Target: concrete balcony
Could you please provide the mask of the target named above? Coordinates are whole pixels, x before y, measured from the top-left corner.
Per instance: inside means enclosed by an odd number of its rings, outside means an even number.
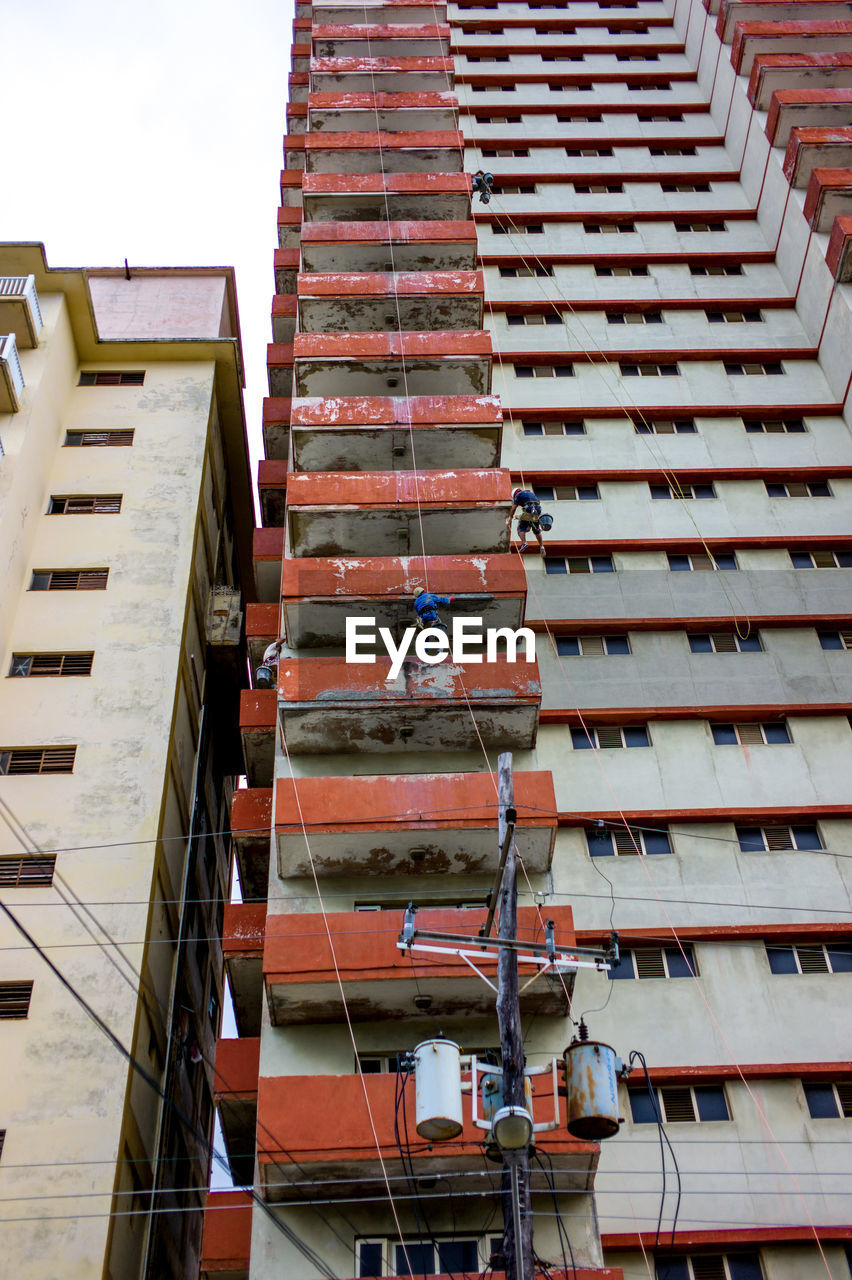
[[[254,577],[258,600],[267,605],[277,604],[280,599],[281,564],[284,551],[284,528],[276,525],[253,530],[253,543],[252,554]],[[251,655],[251,664],[253,669],[260,664],[265,645],[256,653],[249,638],[249,647]],[[277,618],[270,633],[267,644],[278,636]],[[287,466],[279,461],[274,465]]]
[[[814,169],[809,180],[803,211],[812,229],[822,233],[830,233],[836,217],[852,215],[852,169],[843,169]]]
[[[469,470],[454,472],[295,473],[289,478],[287,510],[290,546],[293,556],[446,555],[508,551],[507,517],[511,508],[511,483],[508,470]]]
[[[454,59],[446,56],[390,56],[313,57],[310,64],[310,92],[385,92],[409,92],[415,84],[418,92],[437,92],[452,91],[454,84]]]
[[[843,283],[849,283],[852,279],[852,215],[836,217],[831,233],[826,256],[827,264],[836,281]]]
[[[815,169],[852,167],[852,127],[831,129],[827,128],[798,128],[792,129],[784,160],[784,173],[793,187],[806,188]]]
[[[297,282],[299,326],[302,333],[349,332],[453,330],[477,330],[483,328],[484,275],[480,270],[459,271],[367,272],[300,275]]]
[[[267,911],[266,903],[244,902],[225,906],[222,944],[225,967],[232,996],[239,1037],[255,1037],[260,1035],[263,992],[262,962]]]
[[[287,397],[268,397],[263,399],[262,414],[262,429],[264,444],[264,451],[267,459],[287,460],[289,452],[290,421],[291,411],[291,398]]]
[[[364,221],[308,224],[304,226],[302,244],[302,271],[311,273],[352,272],[438,271],[475,270],[477,258],[476,229],[473,221],[453,222],[428,221],[416,222]],[[297,288],[294,275],[291,293]]]
[[[720,0],[716,28],[717,34],[726,44],[733,39],[737,22],[784,23],[799,20],[806,16],[809,21],[843,19],[848,18],[849,9],[844,0],[792,0]]]
[[[260,500],[262,523],[265,527],[280,527],[284,525],[286,516],[286,500],[288,473],[287,461],[265,459],[258,463],[258,489]]]
[[[409,132],[438,131],[458,131],[458,100],[456,94],[446,91],[439,92],[371,93],[344,93],[338,92],[310,94],[307,105],[310,131],[361,133],[376,129]]]
[[[231,830],[242,894],[244,902],[265,902],[267,898],[272,822],[273,792],[271,786],[265,787],[254,787],[239,790],[234,794],[231,817]],[[274,696],[269,702],[269,710],[274,720]]]
[[[394,1133],[396,1075],[391,1073],[376,1075],[261,1077],[258,1092],[258,1151],[260,1191],[267,1201],[276,1202],[335,1197],[370,1199],[383,1193],[385,1171],[392,1182],[405,1176],[400,1151]],[[456,1141],[415,1145],[409,1150],[415,1178],[446,1178],[483,1170],[483,1133],[468,1122]],[[565,1130],[538,1135],[537,1145],[551,1156],[561,1190],[590,1190],[600,1154],[597,1144],[572,1140]],[[530,1180],[534,1191],[548,1190],[544,1174],[535,1166]],[[414,1110],[414,1082],[406,1084],[409,1115]],[[495,1183],[499,1187],[499,1173],[495,1167]]]
[[[491,878],[497,871],[499,853],[495,839],[496,805],[492,775],[485,772],[323,777],[303,777],[298,780],[298,800],[292,779],[278,780],[275,821],[278,875],[285,879],[311,876],[302,823],[310,831],[313,866],[322,877],[424,875],[482,875]],[[515,773],[516,847],[530,875],[546,872],[551,864],[556,832],[556,805],[552,774],[540,770]]]
[[[302,211],[300,207],[280,206],[277,212],[278,242],[280,248],[294,249],[299,247],[301,235]]]
[[[804,53],[764,54],[760,53],[754,59],[748,89],[749,100],[758,110],[769,111],[774,93],[784,90],[843,89],[852,87],[852,53]]]
[[[304,165],[307,172],[341,175],[376,173],[425,173],[434,172],[461,173],[464,168],[463,140],[458,132],[450,130],[417,132],[383,132],[308,134],[304,136]]]
[[[438,396],[388,397],[384,396],[299,399],[292,403],[293,464],[296,471],[372,470],[381,465],[389,471],[492,467],[499,463],[502,432],[502,412],[499,399],[491,396]]]
[[[360,23],[367,19],[372,22],[410,23],[415,22],[444,22],[446,18],[446,4],[442,2],[434,5],[428,0],[369,0],[366,5],[353,4],[351,0],[320,0],[311,6],[311,18],[318,23]]]
[[[479,396],[491,392],[491,337],[486,331],[439,331],[433,332],[400,332],[297,334],[294,345],[294,392],[297,397],[379,396],[399,388],[402,395],[425,396],[440,394]]]
[[[214,1079],[214,1092],[228,1158],[234,1180],[239,1185],[250,1185],[254,1178],[254,1160],[256,1141],[258,1079],[260,1059],[260,1037],[246,1037],[237,1039],[220,1039],[217,1044]]]
[[[205,1209],[201,1253],[201,1280],[248,1280],[252,1221],[252,1201],[249,1191],[213,1191],[208,1194]]]
[[[276,292],[285,295],[291,295],[296,293],[296,283],[300,265],[300,251],[296,249],[280,249],[274,250],[274,273]]]
[[[302,195],[305,222],[322,222],[390,219],[403,221],[430,220],[438,222],[459,222],[469,219],[471,182],[468,174],[431,172],[427,174],[395,174],[329,175],[308,173],[304,175]],[[468,264],[470,270],[476,265],[474,248],[474,261]]]
[[[363,20],[358,24],[314,24],[312,28],[312,52],[314,58],[352,59],[357,58],[391,58],[402,55],[419,58],[429,57],[446,58],[450,52],[450,27],[446,24],[439,24],[433,21],[419,24],[397,22],[385,24],[365,24]]]
[[[16,413],[20,408],[21,397],[25,383],[18,353],[15,334],[11,333],[4,335],[0,334],[0,413]]]
[[[492,747],[527,750],[535,746],[541,695],[537,663],[510,663],[503,658],[491,663],[457,665],[448,660],[435,666],[408,659],[396,680],[386,681],[391,661],[378,657],[375,663],[348,664],[341,657],[289,658],[279,664],[279,709],[281,725],[290,751],[307,754],[473,750]]]
[[[766,134],[774,146],[788,146],[792,128],[815,127],[842,127],[848,124],[852,110],[852,89],[819,89],[779,90],[772,94],[766,125]]]
[[[265,690],[241,690],[239,722],[245,770],[250,787],[271,787],[274,768],[274,733],[276,702],[275,689]]]
[[[292,295],[273,295],[271,316],[273,339],[276,344],[292,344],[295,333],[298,307],[296,297]]]
[[[495,993],[460,957],[412,956],[401,952],[396,945],[405,912],[401,910],[335,913],[327,915],[297,913],[269,914],[263,958],[263,977],[271,1022],[276,1026],[339,1022],[348,1014],[357,1021],[418,1020],[464,1015],[493,1015]],[[520,995],[521,1012],[545,1016],[566,1016],[573,989],[573,975],[554,976],[540,975]],[[417,927],[475,937],[488,913],[483,909],[427,909],[416,912]],[[576,943],[570,907],[548,908],[548,917],[554,921],[557,946],[571,949]],[[544,932],[536,907],[521,907],[518,911],[518,939],[524,942],[542,941]],[[497,970],[497,960],[483,957],[477,966],[494,982]],[[428,1010],[419,1010],[414,1001],[419,996],[432,1000]],[[333,951],[326,932],[326,922],[332,938]],[[338,978],[345,992],[345,1008]],[[496,826],[491,833],[496,846]]]
[[[788,21],[782,22],[756,21],[736,23],[731,50],[731,62],[738,74],[750,75],[755,57],[759,54],[797,53],[804,49],[820,53],[848,52],[852,33],[852,21]]]
[[[18,349],[37,347],[43,323],[34,275],[26,276],[0,276],[0,330],[14,335]]]
[[[286,633],[291,648],[344,645],[346,617],[370,617],[398,637],[415,620],[412,606],[413,590],[428,578],[430,589],[439,594],[451,594],[455,598],[443,615],[481,617],[485,627],[523,626],[526,591],[526,575],[518,556],[481,556],[474,562],[467,556],[420,559],[389,558],[304,560],[291,558],[284,559],[281,586]]]

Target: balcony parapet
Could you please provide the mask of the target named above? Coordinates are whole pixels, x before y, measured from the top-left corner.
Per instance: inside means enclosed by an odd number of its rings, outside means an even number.
[[[402,93],[338,92],[309,94],[307,107],[311,130],[360,133],[374,129],[386,130],[391,128],[408,132],[422,132],[426,130],[451,130],[457,133],[459,109],[457,95],[446,90],[442,92],[406,92]]]
[[[276,1026],[336,1022],[348,1015],[358,1021],[493,1014],[495,993],[462,958],[431,955],[428,960],[401,952],[396,944],[403,923],[404,911],[334,913],[327,915],[295,913],[269,914],[263,957],[263,977],[271,1022]],[[573,975],[563,975],[564,985],[543,974],[522,989],[520,1012],[546,1016],[565,1016],[573,990]],[[483,909],[427,909],[416,912],[417,927],[476,937],[488,913]],[[570,950],[576,945],[571,910],[567,907],[548,907],[548,918],[553,920],[558,947]],[[544,930],[537,907],[518,908],[518,937],[521,942],[542,941]],[[486,977],[495,978],[497,959],[483,958],[478,966]],[[418,1012],[417,998],[429,997],[429,1009]],[[343,983],[345,1008],[339,983]],[[326,923],[333,941],[329,944]]]
[[[275,592],[272,596],[261,598],[261,602],[247,603],[246,608],[246,637],[249,654],[249,662],[253,671],[261,663],[263,654],[269,643],[277,638],[280,628],[280,609],[279,592]],[[276,558],[278,566],[280,583],[280,568],[283,551],[283,530],[255,530],[255,558],[262,560],[264,548],[258,548],[258,536],[278,534],[280,539]],[[258,578],[257,562],[255,568],[255,577],[256,583]]]
[[[482,617],[484,627],[519,627],[523,625],[526,591],[526,575],[517,555],[492,555],[473,558],[466,556],[444,556],[427,558],[307,559],[288,558],[282,562],[281,592],[288,644],[297,649],[345,644],[346,617],[370,617],[397,636],[413,622],[413,591],[428,579],[430,589],[439,594],[453,594],[454,600],[448,615]]]
[[[299,324],[301,333],[374,332],[386,329],[409,331],[442,330],[477,330],[483,327],[484,273],[478,270],[434,271],[419,271],[327,273],[301,274],[297,280]]]
[[[806,188],[815,169],[852,167],[852,127],[834,128],[795,128],[791,130],[783,165],[784,173],[791,185],[797,188]]]
[[[446,4],[444,0],[434,5],[428,0],[369,0],[365,6],[347,0],[316,0],[310,10],[314,22],[321,23],[339,22],[344,23],[364,22],[365,13],[372,22],[394,22],[403,23],[416,22],[420,19],[439,22],[446,22]]]
[[[453,874],[494,876],[499,862],[495,839],[496,803],[491,775],[484,772],[312,777],[279,780],[276,791],[275,825],[279,876],[286,879],[311,875],[302,822],[310,833],[313,866],[322,877]],[[545,872],[550,868],[556,834],[556,804],[552,774],[544,771],[524,771],[515,773],[516,847],[530,875]]]
[[[43,322],[34,275],[24,276],[0,276],[0,327],[14,334],[18,348],[35,348],[38,344]]]
[[[280,294],[289,295],[295,294],[297,277],[300,269],[300,249],[283,249],[279,248],[274,251],[274,273],[276,292]]]
[[[274,731],[276,708],[276,694],[274,689],[241,689],[239,720],[245,770],[251,788],[272,786],[275,749]]]
[[[284,553],[285,531],[281,525],[264,526],[253,531],[253,541],[252,554],[254,577],[258,600],[267,606],[280,601],[281,570],[282,558]],[[257,652],[247,631],[253,671],[261,663],[264,646]],[[278,637],[277,618],[267,644]],[[286,467],[286,463],[279,462],[275,465]]]
[[[225,905],[222,942],[225,967],[231,992],[239,1037],[256,1037],[260,1035],[263,994],[262,960],[265,940],[267,907],[265,903],[244,902]]]
[[[262,428],[265,454],[268,459],[286,460],[289,453],[289,443],[291,408],[291,398],[287,397],[264,397],[262,408]]]
[[[395,331],[332,333],[297,333],[293,347],[294,391],[297,397],[332,397],[343,384],[352,395],[380,395],[389,388],[401,387],[406,394],[414,396],[439,394],[480,396],[489,394],[491,381],[491,337],[487,331],[438,330],[425,332]]]
[[[752,105],[759,110],[769,111],[773,94],[780,90],[811,90],[817,83],[821,89],[846,88],[852,87],[852,53],[803,53],[765,54],[759,53],[754,59],[748,87],[748,97]]]
[[[272,823],[273,789],[269,786],[245,788],[235,792],[232,804],[231,831],[244,903],[266,902],[267,895]],[[275,704],[274,694],[267,704],[274,720]]]
[[[813,230],[823,233],[830,232],[837,217],[852,215],[852,169],[823,169],[817,168],[812,171],[806,194],[803,211],[805,216]]]
[[[292,394],[294,363],[294,345],[272,343],[267,345],[267,366],[269,393],[271,398],[285,398]]]
[[[731,51],[731,62],[737,74],[750,75],[755,57],[759,53],[797,53],[806,47],[821,52],[848,52],[852,31],[852,21],[828,21],[738,22],[735,26]]]
[[[464,145],[462,135],[455,130],[426,130],[415,132],[378,132],[374,130],[361,133],[340,132],[310,133],[303,136],[304,164],[307,172],[347,175],[379,172],[398,173],[426,173],[437,171],[460,174],[464,169]],[[297,148],[292,153],[297,158]]]
[[[314,58],[333,58],[366,57],[378,58],[399,56],[414,57],[448,57],[450,50],[450,26],[436,22],[422,23],[403,23],[365,24],[314,24],[312,28],[312,49]]]
[[[715,31],[724,44],[732,41],[737,23],[757,21],[778,24],[806,18],[810,21],[817,20],[844,19],[848,16],[848,5],[842,0],[720,0]]]
[[[220,1039],[217,1045],[214,1078],[214,1092],[228,1159],[235,1182],[241,1185],[251,1184],[254,1179],[254,1162],[256,1138],[258,1081],[260,1064],[260,1037],[242,1037],[238,1039]]]
[[[208,1192],[205,1210],[201,1252],[201,1280],[248,1280],[252,1221],[252,1200],[249,1191],[230,1190]]]
[[[476,227],[473,221],[450,222],[432,221],[394,222],[365,220],[353,222],[309,222],[304,225],[301,250],[303,272],[383,272],[417,270],[475,270],[477,263]],[[292,284],[287,292],[295,292],[297,278],[294,274]],[[278,250],[276,254],[276,273],[278,255],[287,251]]]
[[[450,56],[348,56],[344,57],[315,57],[310,60],[310,92],[339,91],[343,86],[347,91],[388,92],[409,91],[416,86],[418,91],[427,92],[452,90],[454,85],[454,59]]]
[[[292,473],[288,484],[287,515],[292,555],[301,556],[432,554],[437,555],[496,553],[508,551],[507,517],[511,508],[511,482],[508,471],[469,469],[459,471],[308,473]]]
[[[428,173],[304,174],[300,190],[306,221],[311,223],[363,219],[401,221],[433,220],[440,222],[458,222],[470,219],[471,180],[467,173]],[[472,270],[477,265],[474,260],[468,267]],[[423,269],[416,262],[413,269]],[[400,269],[395,262],[391,268]]]
[[[766,124],[766,134],[774,146],[787,146],[792,128],[807,127],[842,127],[848,123],[852,112],[852,89],[821,88],[808,89],[777,90],[772,94]]]
[[[537,663],[496,661],[463,667],[448,660],[435,666],[408,658],[396,679],[387,681],[391,660],[377,657],[376,663],[347,664],[342,657],[288,658],[279,664],[279,710],[281,725],[291,751],[309,754],[456,750],[498,747],[528,750],[535,746],[541,696]]]
[[[17,412],[20,408],[21,398],[25,384],[17,348],[16,337],[14,333],[0,335],[0,412],[7,413]]]
[[[297,298],[292,294],[287,295],[275,294],[272,300],[271,319],[272,325],[273,341],[278,344],[292,344],[295,333],[298,309]]]

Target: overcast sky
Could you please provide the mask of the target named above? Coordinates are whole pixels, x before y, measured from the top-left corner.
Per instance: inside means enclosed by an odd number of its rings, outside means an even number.
[[[276,224],[293,17],[293,0],[243,0],[239,6],[220,0],[150,0],[135,6],[114,0],[0,0],[0,28],[4,52],[0,91],[4,160],[0,191],[0,240],[43,241],[51,267],[120,266],[126,256],[136,266],[229,265],[235,267],[246,373],[246,412],[254,473],[261,452],[260,411],[266,388],[265,351],[269,338]]]

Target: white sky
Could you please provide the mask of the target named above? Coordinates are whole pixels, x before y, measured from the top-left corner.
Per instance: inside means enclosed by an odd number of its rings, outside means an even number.
[[[246,374],[246,414],[254,473],[262,450],[260,427],[261,400],[266,392],[265,353],[269,340],[276,224],[293,17],[293,0],[243,0],[239,6],[220,0],[152,0],[134,5],[115,0],[0,0],[0,29],[3,51],[0,97],[4,160],[0,182],[0,241],[43,241],[51,267],[120,266],[126,256],[132,266],[228,265],[235,267]]]
[[[274,288],[273,265],[293,13],[293,0],[242,0],[240,6],[220,0],[149,0],[137,5],[114,0],[0,0],[0,37],[3,51],[0,110],[4,154],[0,190],[0,241],[42,241],[51,267],[121,266],[125,257],[132,266],[226,265],[235,267],[246,375],[246,414],[254,475],[262,453],[261,402],[266,392],[266,345],[271,339],[270,312]],[[229,1009],[223,1034],[236,1034]],[[229,1185],[218,1170],[213,1185]]]

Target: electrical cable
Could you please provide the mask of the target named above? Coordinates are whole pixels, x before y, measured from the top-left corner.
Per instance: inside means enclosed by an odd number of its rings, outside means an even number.
[[[663,1145],[664,1140],[671,1154],[674,1164],[677,1182],[677,1197],[671,1232],[671,1244],[673,1245],[681,1203],[682,1187],[680,1170],[674,1149],[666,1134],[661,1115],[656,1090],[653,1085],[644,1055],[639,1050],[632,1050],[627,1063],[632,1067],[634,1061],[638,1060],[641,1064],[649,1096],[651,1100],[659,1134],[663,1185],[654,1248],[658,1248],[666,1190],[666,1179],[665,1156]]]
[[[547,1184],[551,1192],[557,1224],[558,1236],[561,1248],[564,1272],[567,1278],[568,1268],[565,1252],[566,1244],[570,1258],[573,1280],[577,1280],[577,1269],[572,1246],[567,1232],[564,1227],[559,1209],[558,1201],[553,1172],[553,1162],[549,1152],[541,1152],[536,1148],[534,1154],[536,1161],[543,1170]],[[543,1155],[547,1157],[549,1164],[549,1169],[544,1163]]]

